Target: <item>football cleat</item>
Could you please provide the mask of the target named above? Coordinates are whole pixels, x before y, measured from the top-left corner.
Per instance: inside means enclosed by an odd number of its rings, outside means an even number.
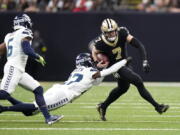
[[[160,104],[159,106],[154,109],[160,114],[164,113],[165,112],[169,109],[169,105]]]
[[[60,116],[56,115],[51,115],[50,118],[46,119],[45,122],[49,125],[50,125],[58,121],[64,117],[63,115],[58,115]]]
[[[26,116],[30,116],[34,115],[34,110],[30,111],[23,111],[22,113]]]
[[[101,103],[97,105],[97,110],[99,113],[100,117],[102,121],[106,121],[106,116],[105,118],[106,113],[106,109],[103,109],[101,106],[102,103]]]

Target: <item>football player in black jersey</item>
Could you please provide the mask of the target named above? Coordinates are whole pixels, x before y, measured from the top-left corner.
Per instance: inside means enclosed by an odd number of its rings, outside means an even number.
[[[97,66],[101,68],[106,67],[108,66],[107,63],[104,63],[98,62],[97,54],[102,53],[106,54],[109,58],[110,64],[109,66],[119,61],[125,58],[127,58],[127,52],[126,47],[127,43],[138,49],[139,49],[141,55],[143,60],[142,65],[145,72],[149,72],[150,71],[150,67],[147,58],[147,54],[145,49],[142,43],[137,39],[131,35],[127,29],[128,28],[122,27],[118,27],[117,23],[112,19],[106,18],[102,23],[102,24],[101,28],[102,34],[94,40],[90,42],[90,47],[94,61],[97,61]],[[140,76],[127,66],[125,66],[119,70],[116,74],[116,75],[118,86],[111,91],[109,95],[105,101],[99,104],[97,109],[100,115],[101,119],[105,121],[106,120],[105,113],[106,115],[106,110],[110,104],[120,97],[122,95],[127,92],[131,84],[135,85],[142,98],[143,98],[151,104],[152,104],[157,112],[161,114],[165,112],[166,112],[169,107],[168,105],[160,104],[155,101],[151,95],[145,87],[142,79]]]

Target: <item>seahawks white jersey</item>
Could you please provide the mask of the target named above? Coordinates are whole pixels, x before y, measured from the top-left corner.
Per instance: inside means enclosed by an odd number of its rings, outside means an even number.
[[[6,45],[7,51],[7,62],[6,64],[13,66],[21,70],[22,71],[26,70],[25,69],[25,68],[27,61],[28,57],[23,51],[21,44],[23,38],[28,37],[33,38],[32,33],[32,31],[28,29],[24,28],[20,28],[22,29],[19,29],[11,33],[8,33],[5,37],[4,41]]]
[[[97,85],[102,82],[103,78],[94,79],[93,80],[92,75],[98,71],[97,69],[90,67],[89,68],[85,67],[81,66],[83,67],[78,68],[73,71],[68,79],[65,83],[64,85],[70,90],[75,92],[79,94],[83,93],[93,86],[93,85]]]
[[[44,93],[44,97],[48,110],[52,110],[62,106],[70,102],[78,97],[88,90],[94,85],[99,85],[97,84],[101,83],[104,78],[92,79],[92,75],[97,72],[97,69],[90,67],[89,68],[85,67],[79,67],[73,71],[68,79],[65,83],[61,85],[59,84],[55,84]],[[34,102],[35,106],[38,107],[36,102]]]

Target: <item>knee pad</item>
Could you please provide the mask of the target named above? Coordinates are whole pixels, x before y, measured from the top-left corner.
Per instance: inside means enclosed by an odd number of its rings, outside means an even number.
[[[42,95],[43,93],[43,88],[40,86],[36,88],[33,92],[35,94]]]
[[[3,90],[0,90],[0,99],[9,99],[7,98],[11,95],[9,93]]]

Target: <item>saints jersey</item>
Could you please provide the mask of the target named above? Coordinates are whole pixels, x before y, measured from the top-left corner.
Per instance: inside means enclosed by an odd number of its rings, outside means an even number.
[[[71,90],[79,94],[83,93],[89,89],[94,85],[97,85],[102,82],[103,78],[94,79],[93,80],[92,75],[98,71],[97,69],[90,67],[89,68],[85,67],[82,66],[82,67],[75,69],[71,74],[67,81],[66,81],[64,85],[70,90]]]
[[[5,64],[11,65],[23,71],[25,70],[25,67],[27,62],[28,56],[24,53],[21,45],[22,39],[26,37],[30,37],[31,39],[33,38],[32,31],[28,29],[24,28],[22,28],[20,29],[15,31],[11,33],[8,33],[5,37],[4,41],[6,45],[7,53],[7,63]]]
[[[127,29],[124,27],[120,27],[118,32],[118,36],[114,42],[110,42],[106,40],[105,36],[103,34],[98,37],[94,40],[93,39],[93,43],[97,50],[98,50],[102,53],[106,54],[109,58],[110,62],[110,66],[111,65],[127,57],[126,42],[127,37],[129,33]]]

